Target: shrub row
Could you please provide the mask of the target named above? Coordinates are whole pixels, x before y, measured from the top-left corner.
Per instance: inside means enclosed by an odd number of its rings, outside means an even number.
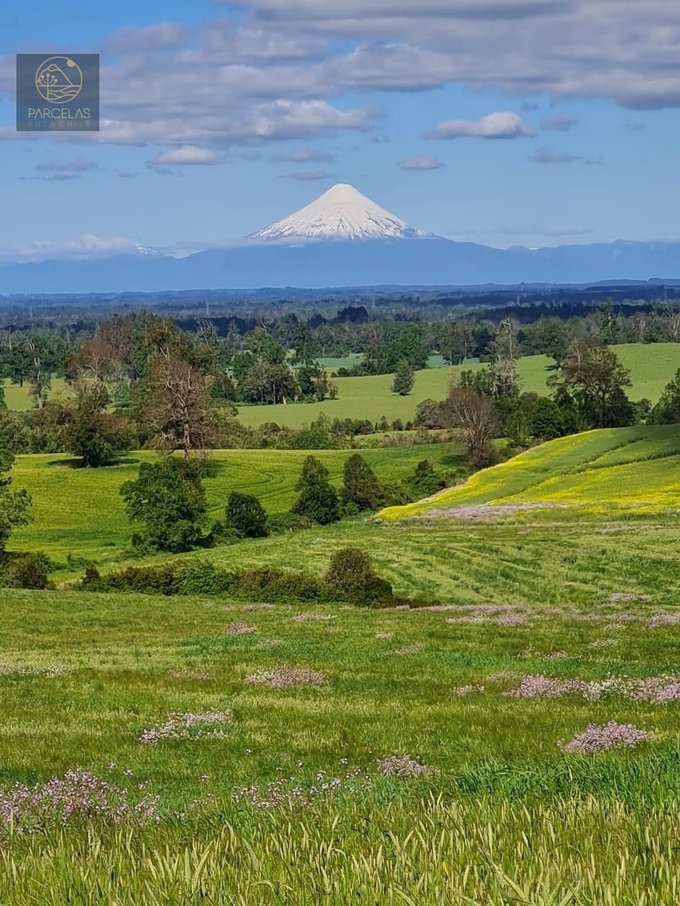
[[[13,554],[3,554],[0,564],[0,586],[5,587],[27,589],[44,589],[48,587],[48,573],[52,567],[49,559],[43,552],[37,553]]]
[[[321,579],[300,571],[285,570],[271,565],[236,571],[223,569],[208,561],[199,558],[178,562],[170,562],[154,566],[131,566],[120,571],[101,575],[95,566],[89,566],[79,587],[84,590],[101,592],[122,591],[162,595],[228,596],[232,598],[275,603],[321,603],[344,602],[373,607],[389,607],[411,603],[395,597],[391,584],[375,574],[369,555],[360,550],[349,548],[337,552],[332,556],[330,566]]]

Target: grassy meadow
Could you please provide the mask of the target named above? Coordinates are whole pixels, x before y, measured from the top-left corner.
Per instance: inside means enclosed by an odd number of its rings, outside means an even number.
[[[242,605],[223,600],[7,591],[0,617],[2,812],[14,803],[14,825],[0,852],[0,902],[21,906],[31,903],[316,904],[372,903],[581,904],[675,904],[680,876],[673,842],[679,802],[677,704],[635,700],[625,688],[607,690],[612,675],[640,688],[675,669],[680,625],[660,625],[657,600],[582,609],[563,600],[563,607],[373,611],[357,608]],[[649,735],[637,748],[574,756],[559,748],[590,724],[613,721],[633,725]],[[217,735],[167,736],[145,744],[144,735],[182,714],[228,714]],[[517,697],[527,676],[577,680],[602,693],[595,701],[570,692],[550,697]],[[315,680],[281,688],[247,681],[282,666],[314,671]],[[54,781],[72,771],[88,773],[71,776],[68,819]],[[41,790],[40,805],[9,795],[14,782]],[[93,777],[104,783],[122,818],[95,797]],[[411,770],[389,773],[394,754]]]
[[[14,485],[28,489],[33,498],[32,525],[13,533],[10,547],[15,550],[43,550],[52,558],[62,562],[67,555],[98,561],[117,556],[129,545],[131,530],[125,514],[120,489],[123,483],[136,477],[140,463],[157,459],[157,453],[140,451],[129,455],[120,464],[96,470],[80,468],[78,459],[62,454],[28,455],[17,457],[13,473]],[[222,518],[229,491],[236,490],[257,495],[269,514],[281,514],[289,511],[296,497],[295,488],[307,451],[230,450],[212,452],[211,457],[215,475],[204,479],[211,521]],[[362,454],[383,482],[399,481],[412,473],[420,460],[428,459],[443,473],[461,464],[461,451],[453,444],[431,444],[364,450]],[[339,450],[317,452],[329,470],[333,481],[340,487],[344,464],[352,451]]]
[[[477,364],[453,367],[432,367],[416,373],[414,389],[408,397],[401,397],[391,392],[393,377],[389,375],[334,379],[339,391],[337,399],[301,405],[243,406],[239,407],[239,417],[244,424],[254,427],[269,421],[298,428],[323,414],[331,418],[350,418],[363,417],[377,422],[383,415],[391,422],[398,418],[407,421],[413,419],[418,403],[427,398],[442,399],[446,396],[452,377],[464,370],[477,370],[485,366]],[[612,347],[626,368],[630,368],[632,383],[629,393],[630,398],[636,400],[647,398],[655,402],[666,385],[680,367],[680,344],[627,344]],[[554,361],[544,356],[527,356],[518,361],[521,390],[545,395],[548,391],[546,380],[553,374]]]
[[[597,431],[538,447],[426,502],[328,526],[189,554],[235,568],[269,564],[321,573],[334,550],[351,545],[366,549],[397,591],[429,603],[421,608],[381,610],[335,605],[274,605],[215,598],[84,593],[68,587],[42,592],[3,590],[0,634],[0,905],[176,904],[430,906],[446,903],[480,906],[675,906],[680,898],[680,873],[675,842],[680,800],[679,564],[680,428],[666,427]],[[15,485],[29,487],[35,499],[35,523],[12,537],[13,549],[44,549],[65,566],[66,553],[116,568],[124,563],[129,535],[117,492],[145,454],[134,454],[129,462],[101,471],[77,469],[60,457],[19,457]],[[288,509],[303,453],[280,451],[217,452],[217,474],[205,482],[215,517],[232,487],[257,493],[271,513]],[[456,467],[459,451],[447,445],[365,452],[383,480],[401,478],[426,456],[443,469]],[[320,453],[337,481],[348,451]],[[56,575],[66,580],[83,567]]]
[[[661,600],[672,607],[680,571],[676,556],[679,528],[676,514],[680,500],[680,430],[672,427],[613,429],[555,441],[472,477],[467,483],[419,504],[384,511],[377,517],[358,517],[341,523],[180,556],[206,558],[225,568],[239,569],[268,564],[322,574],[334,551],[354,545],[370,552],[381,575],[390,580],[399,594],[444,603],[559,604],[566,600],[585,606],[598,604],[611,593],[644,594],[660,573],[667,583],[656,591]],[[55,577],[62,581],[82,571],[81,563],[65,563],[67,551],[111,569],[125,565],[130,533],[117,492],[118,485],[136,466],[130,464],[96,472],[51,467],[39,456],[19,460],[15,483],[28,488],[37,500],[34,524],[13,534],[12,549],[45,549],[63,568]],[[215,519],[230,488],[252,489],[271,512],[281,512],[291,504],[302,453],[283,451],[232,451],[216,454],[221,468],[216,478],[205,480]],[[421,457],[431,458],[443,471],[458,460],[455,448],[436,445],[365,452],[382,479],[407,474]],[[226,462],[260,464],[260,490],[252,476],[248,484],[241,476],[251,472],[227,469]],[[348,451],[321,453],[337,481]],[[270,474],[283,477],[290,462],[289,483],[285,488],[262,479]],[[90,483],[90,504],[76,489],[79,476]],[[558,501],[542,492],[543,484],[564,489]],[[168,556],[156,555],[141,562],[160,562]],[[62,472],[71,483],[69,492],[62,483]],[[593,482],[602,478],[600,495]]]
[[[6,405],[9,410],[16,411],[26,411],[34,407],[35,403],[30,394],[30,388],[27,382],[22,387],[9,381],[5,380],[3,384]],[[67,396],[68,392],[68,386],[63,378],[55,377],[52,380],[50,390],[48,395],[50,399],[55,400],[61,399]]]

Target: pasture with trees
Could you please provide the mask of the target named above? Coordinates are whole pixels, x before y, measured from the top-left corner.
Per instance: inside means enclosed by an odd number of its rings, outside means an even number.
[[[680,335],[675,311],[541,311],[440,312],[428,302],[420,317],[406,318],[395,300],[383,309],[352,304],[330,315],[285,309],[185,322],[135,310],[74,332],[60,324],[8,331],[0,354],[8,408],[0,411],[0,573],[6,607],[0,608],[3,782],[0,786],[1,901],[24,906],[51,897],[56,902],[161,902],[169,889],[178,902],[288,903],[403,902],[675,904],[680,877],[671,846],[678,803],[677,661],[680,452]]]

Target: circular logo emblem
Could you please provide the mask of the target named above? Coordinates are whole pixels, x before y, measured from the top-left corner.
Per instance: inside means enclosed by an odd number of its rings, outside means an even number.
[[[44,60],[36,72],[35,83],[37,91],[45,101],[54,104],[63,104],[74,100],[79,94],[83,85],[83,76],[81,70],[74,60],[64,56],[54,56]]]

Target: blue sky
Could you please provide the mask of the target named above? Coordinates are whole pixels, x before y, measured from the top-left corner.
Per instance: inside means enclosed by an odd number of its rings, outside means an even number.
[[[453,238],[499,246],[678,238],[678,147],[680,143],[680,9],[667,0],[626,3],[614,0],[345,0],[248,0],[238,7],[218,0],[119,0],[115,3],[34,0],[27,4],[5,4],[0,14],[0,197],[5,215],[0,220],[0,259],[24,259],[66,254],[87,254],[142,245],[185,249],[235,240],[307,203],[335,182],[349,182],[415,226]],[[14,132],[14,54],[45,51],[101,53],[102,132],[68,139]]]

